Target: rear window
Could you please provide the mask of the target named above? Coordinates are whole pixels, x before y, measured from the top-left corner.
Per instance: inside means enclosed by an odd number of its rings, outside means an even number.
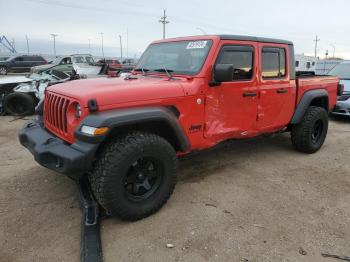
[[[286,53],[284,48],[276,48],[272,47],[274,48],[263,48],[262,51],[262,77],[265,78],[281,78],[286,76]]]

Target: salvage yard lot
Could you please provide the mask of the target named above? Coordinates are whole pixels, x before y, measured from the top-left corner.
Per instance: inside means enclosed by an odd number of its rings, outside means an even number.
[[[137,222],[125,222],[115,219],[107,219],[102,221],[102,236],[104,261],[293,261],[333,261],[328,258],[322,258],[320,253],[327,253],[350,256],[350,120],[332,119],[326,142],[318,153],[310,155],[299,153],[292,149],[289,134],[280,134],[269,137],[227,143],[219,148],[187,157],[180,161],[179,180],[174,193],[167,204],[155,215]],[[18,144],[17,131],[26,121],[10,117],[0,117],[0,261],[79,261],[80,213],[74,181],[46,169],[35,163],[29,152]],[[173,244],[175,248],[166,248],[167,243]]]

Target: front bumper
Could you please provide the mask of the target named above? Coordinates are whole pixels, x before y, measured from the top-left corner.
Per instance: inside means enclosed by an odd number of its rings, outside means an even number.
[[[76,140],[74,144],[68,144],[59,138],[50,133],[43,127],[41,122],[36,121],[27,124],[19,133],[19,137],[20,143],[32,153],[36,162],[45,167],[52,170],[69,176],[75,179],[77,179],[83,174],[87,172],[92,168],[92,164],[98,145]]]

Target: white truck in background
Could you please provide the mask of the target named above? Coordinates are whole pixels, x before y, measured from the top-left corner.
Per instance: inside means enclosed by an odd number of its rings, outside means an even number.
[[[318,60],[319,59],[312,56],[306,56],[302,54],[296,54],[295,57],[295,67],[297,72],[303,73],[316,74],[316,65]]]

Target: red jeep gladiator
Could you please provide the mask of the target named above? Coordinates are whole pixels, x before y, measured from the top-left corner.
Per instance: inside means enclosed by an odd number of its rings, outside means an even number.
[[[136,220],[146,217],[160,209],[173,192],[176,181],[176,173],[179,156],[212,147],[225,140],[249,138],[282,131],[290,132],[292,144],[296,150],[307,153],[314,153],[323,145],[328,127],[328,112],[332,110],[342,89],[338,78],[329,76],[311,77],[296,76],[293,43],[288,41],[256,37],[228,35],[212,35],[169,39],[153,42],[145,51],[132,73],[126,77],[78,80],[48,87],[45,98],[37,108],[37,120],[26,125],[19,133],[20,143],[29,149],[38,163],[50,169],[77,179],[88,176],[95,197],[101,206],[111,214],[126,220]]]

